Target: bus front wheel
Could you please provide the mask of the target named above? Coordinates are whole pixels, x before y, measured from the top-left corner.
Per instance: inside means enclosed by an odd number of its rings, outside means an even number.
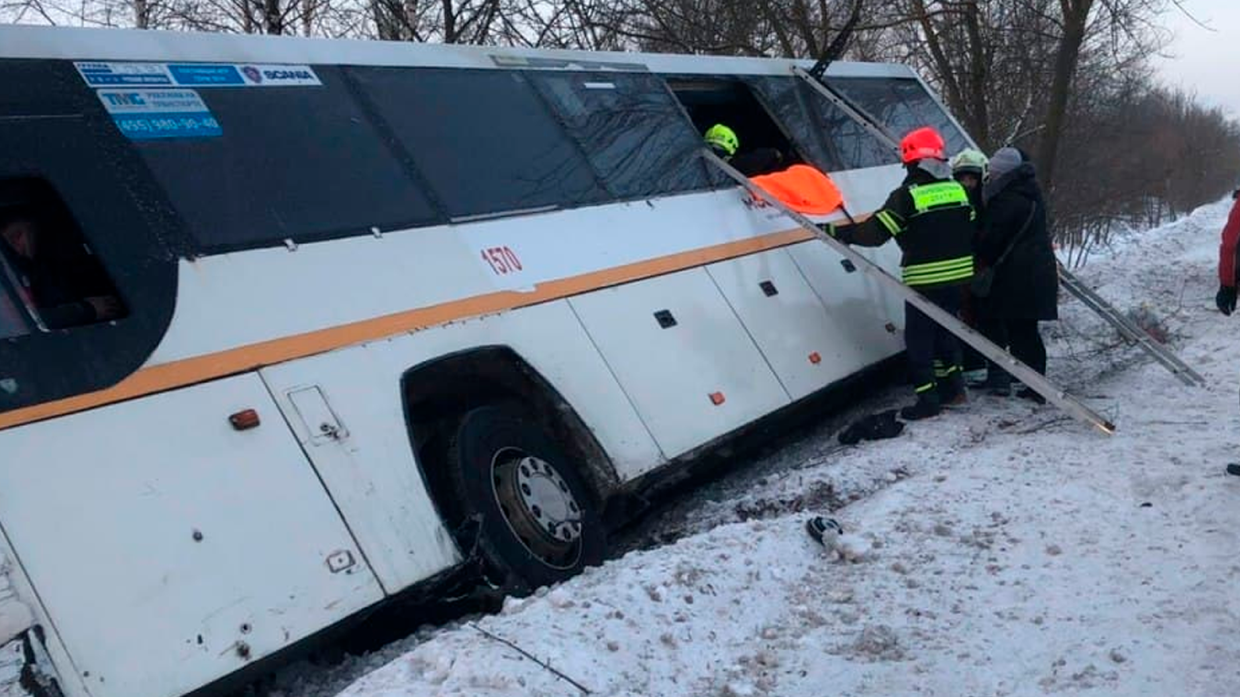
[[[488,563],[503,572],[505,590],[520,594],[536,587],[558,582],[602,561],[605,548],[605,533],[588,488],[570,459],[543,429],[511,407],[487,406],[471,410],[462,418],[448,451],[449,475],[466,522],[475,521],[476,540],[461,540],[462,545],[475,545]]]

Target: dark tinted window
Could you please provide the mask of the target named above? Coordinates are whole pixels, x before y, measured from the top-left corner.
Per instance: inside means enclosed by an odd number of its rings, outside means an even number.
[[[394,153],[355,103],[335,68],[315,68],[323,86],[221,87],[197,90],[224,132],[222,136],[138,141],[139,148],[204,251],[279,243],[282,239],[307,240],[366,230],[373,226],[386,229],[429,222],[435,214]]]
[[[608,188],[620,198],[632,198],[709,188],[703,163],[698,155],[703,143],[661,80],[654,75],[544,72],[526,74],[555,110],[569,133],[580,145]]]
[[[408,152],[452,218],[599,202],[609,198],[578,148],[560,128],[539,96],[520,73],[496,70],[351,68],[361,87]]]
[[[891,164],[898,161],[894,151],[875,136],[816,91],[800,77],[758,77],[749,81],[763,96],[793,137],[820,167],[832,171],[839,171]]]
[[[43,180],[31,178],[0,179],[0,291],[10,289],[10,303],[0,299],[0,339],[29,332],[15,332],[19,320],[34,321],[42,331],[65,329],[126,318],[128,312],[112,280],[84,238],[76,222],[53,188]]]
[[[939,130],[947,143],[949,155],[969,147],[966,138],[954,124],[945,112],[917,80],[910,78],[845,78],[831,77],[828,83],[882,123],[898,138],[912,130],[926,126],[932,126]]]

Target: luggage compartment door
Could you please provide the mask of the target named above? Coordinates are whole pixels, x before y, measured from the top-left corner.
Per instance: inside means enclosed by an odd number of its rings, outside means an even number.
[[[233,672],[351,614],[383,597],[378,583],[258,375],[248,374],[0,432],[0,522],[77,670],[94,697],[168,697],[179,695]],[[261,422],[252,428],[231,424],[230,415],[253,408]]]
[[[839,358],[842,368],[849,373],[868,367],[903,350],[903,300],[888,290],[880,283],[820,241],[814,240],[789,247],[788,252],[826,308],[839,335],[838,346],[843,353]],[[860,253],[899,277],[899,250],[893,242],[876,249],[854,248]]]
[[[570,303],[667,458],[676,456],[790,403],[790,399],[760,352],[705,270],[697,268],[571,298]]]
[[[800,399],[853,373],[855,344],[847,327],[839,327],[839,320],[829,314],[785,250],[778,249],[713,264],[706,269],[745,326],[792,398]]]

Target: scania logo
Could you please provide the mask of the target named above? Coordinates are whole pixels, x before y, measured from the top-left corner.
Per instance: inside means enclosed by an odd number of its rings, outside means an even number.
[[[314,78],[308,71],[302,70],[291,70],[284,69],[280,70],[268,70],[264,72],[266,78],[272,80],[310,80]]]
[[[253,66],[244,66],[241,70],[247,79],[254,83],[261,83],[263,80],[263,74],[259,69]]]

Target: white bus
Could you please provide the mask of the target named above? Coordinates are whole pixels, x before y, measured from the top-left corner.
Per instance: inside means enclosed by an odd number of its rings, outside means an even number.
[[[807,64],[784,60],[551,51],[127,31],[0,27],[0,480],[0,696],[171,697],[228,684],[230,676],[412,588],[426,588],[471,565],[514,591],[556,581],[603,559],[607,522],[623,516],[614,503],[677,471],[726,436],[884,363],[902,351],[900,302],[771,208],[758,206],[701,160],[702,132],[715,122],[731,125],[745,147],[771,147],[832,173],[854,217],[874,210],[903,176],[893,151],[791,72]],[[831,85],[893,132],[935,124],[958,151],[967,137],[912,71],[899,65],[836,63],[827,74]],[[868,252],[894,271],[897,249]]]

